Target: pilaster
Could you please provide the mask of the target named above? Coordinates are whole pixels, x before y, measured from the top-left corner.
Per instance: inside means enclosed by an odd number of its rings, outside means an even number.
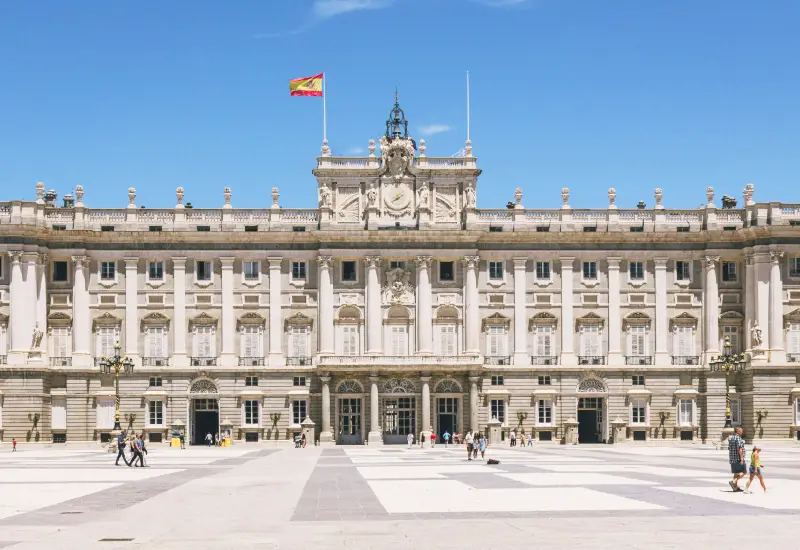
[[[416,257],[417,275],[417,319],[416,319],[418,330],[417,349],[417,353],[421,355],[429,355],[433,353],[432,304],[432,291],[430,277],[430,268],[432,259],[428,256],[420,256]]]
[[[221,267],[221,281],[222,301],[221,320],[222,336],[221,365],[224,367],[234,367],[238,364],[235,346],[235,336],[236,326],[234,310],[234,264],[235,258],[231,257],[220,257]]]
[[[327,443],[329,444],[333,442],[333,436],[331,428],[331,410],[330,385],[331,377],[328,375],[321,375],[320,380],[322,384],[322,427],[320,435],[320,443],[323,444]]]
[[[561,268],[561,328],[562,334],[561,357],[561,364],[565,366],[572,366],[577,365],[577,358],[574,352],[574,313],[573,309],[574,257],[564,257],[560,258]]]
[[[381,258],[377,255],[364,258],[367,274],[366,292],[367,304],[367,354],[378,355],[383,354],[382,345],[382,304],[380,288],[380,278],[379,271]]]
[[[477,282],[477,272],[479,260],[479,256],[465,256],[462,260],[465,270],[465,292],[466,314],[466,323],[465,354],[480,355],[479,341],[480,325],[479,302]]]
[[[755,311],[757,327],[760,331],[762,341],[760,345],[754,346],[760,353],[756,352],[753,356],[765,362],[768,358],[766,352],[771,342],[770,335],[770,295],[771,257],[767,254],[762,253],[755,255]]]
[[[430,386],[429,386],[431,378],[429,375],[424,375],[419,378],[422,384],[422,425],[422,448],[426,448],[430,447],[431,421],[431,405]]]
[[[319,287],[318,313],[319,325],[319,353],[325,355],[330,355],[334,354],[334,296],[331,273],[332,261],[332,256],[319,256],[317,259],[318,265]]]
[[[622,331],[620,307],[620,258],[608,258],[608,364],[611,366],[618,366],[624,364],[621,346]]]
[[[73,311],[72,330],[74,346],[72,356],[72,365],[76,367],[85,367],[92,366],[93,362],[90,345],[91,325],[90,304],[88,287],[90,260],[87,256],[72,256],[74,266],[73,289]],[[35,267],[33,273],[35,274]]]
[[[668,343],[669,323],[667,305],[667,258],[655,258],[655,357],[654,364],[660,366],[667,366],[671,363],[668,348]]]
[[[716,267],[720,260],[720,256],[705,256],[704,261],[705,287],[705,341],[706,365],[711,357],[719,355],[719,293]]]
[[[173,257],[173,321],[172,326],[174,347],[172,357],[172,366],[177,367],[189,367],[189,362],[186,350],[187,333],[186,314],[186,274],[185,270],[186,262],[186,257]]]
[[[479,431],[479,412],[478,408],[479,404],[478,386],[479,376],[475,375],[471,375],[469,378],[470,386],[470,429],[474,432]]]
[[[527,274],[526,270],[527,262],[527,258],[514,258],[514,360],[514,365],[520,366],[529,365],[530,361],[527,344]]]
[[[282,350],[282,306],[281,283],[281,258],[269,258],[269,365],[273,367],[280,367],[284,366],[284,358]]]
[[[368,436],[368,443],[372,445],[382,443],[381,429],[379,423],[379,403],[378,380],[378,376],[374,374],[369,377],[370,383],[370,430]]]
[[[138,258],[125,258],[125,345],[124,347],[126,355],[133,360],[136,365],[139,365],[138,341],[139,331],[138,308]]]
[[[31,330],[27,330],[25,294],[25,283],[22,268],[23,251],[10,251],[9,255],[11,267],[11,276],[9,288],[10,300],[10,320],[9,324],[10,336],[10,347],[7,360],[9,365],[20,365],[25,363]]]
[[[783,288],[781,276],[781,262],[784,255],[782,252],[778,252],[772,251],[770,255],[771,264],[770,271],[770,350],[769,361],[774,364],[782,363],[786,361],[786,355],[784,345],[783,316]]]

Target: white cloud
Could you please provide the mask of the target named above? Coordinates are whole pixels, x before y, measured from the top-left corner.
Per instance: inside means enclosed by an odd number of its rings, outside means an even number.
[[[363,154],[366,150],[362,147],[351,147],[351,148],[347,150],[347,153],[352,155]]]
[[[446,124],[429,124],[431,125],[420,126],[420,133],[423,135],[431,135],[440,133],[445,132],[451,130],[450,126]]]
[[[388,7],[394,0],[316,0],[312,7],[312,14],[319,20],[325,19],[339,15],[357,11],[379,9]]]

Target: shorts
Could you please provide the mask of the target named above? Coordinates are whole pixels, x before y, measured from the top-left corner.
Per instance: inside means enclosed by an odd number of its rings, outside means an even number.
[[[750,465],[749,468],[749,473],[751,476],[756,475],[761,476],[761,469],[760,467],[756,468],[752,465]]]
[[[743,463],[737,462],[735,463],[731,463],[731,472],[734,474],[743,474],[747,472],[747,468],[745,464]]]
[[[471,452],[472,451],[474,447],[473,443],[468,443],[467,446],[469,452]]]

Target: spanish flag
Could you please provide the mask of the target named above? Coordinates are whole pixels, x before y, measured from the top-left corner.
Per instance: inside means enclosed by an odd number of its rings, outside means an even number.
[[[323,72],[314,76],[295,79],[290,81],[289,86],[290,92],[290,96],[323,96]]]

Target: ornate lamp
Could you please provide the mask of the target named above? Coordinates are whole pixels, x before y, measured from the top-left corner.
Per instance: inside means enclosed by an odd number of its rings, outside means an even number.
[[[119,380],[120,372],[127,374],[133,373],[133,362],[129,357],[125,356],[121,357],[121,347],[118,340],[114,346],[114,354],[112,357],[102,356],[99,363],[102,371],[105,374],[115,373],[115,408],[114,425],[112,434],[117,435],[122,431],[120,423],[120,407]]]
[[[738,372],[744,372],[746,365],[746,357],[744,353],[732,354],[731,349],[730,337],[726,336],[723,347],[724,355],[712,357],[709,363],[712,372],[723,372],[725,375],[725,381],[726,385],[725,390],[726,407],[725,412],[725,423],[724,428],[732,428],[731,410],[729,375]]]

